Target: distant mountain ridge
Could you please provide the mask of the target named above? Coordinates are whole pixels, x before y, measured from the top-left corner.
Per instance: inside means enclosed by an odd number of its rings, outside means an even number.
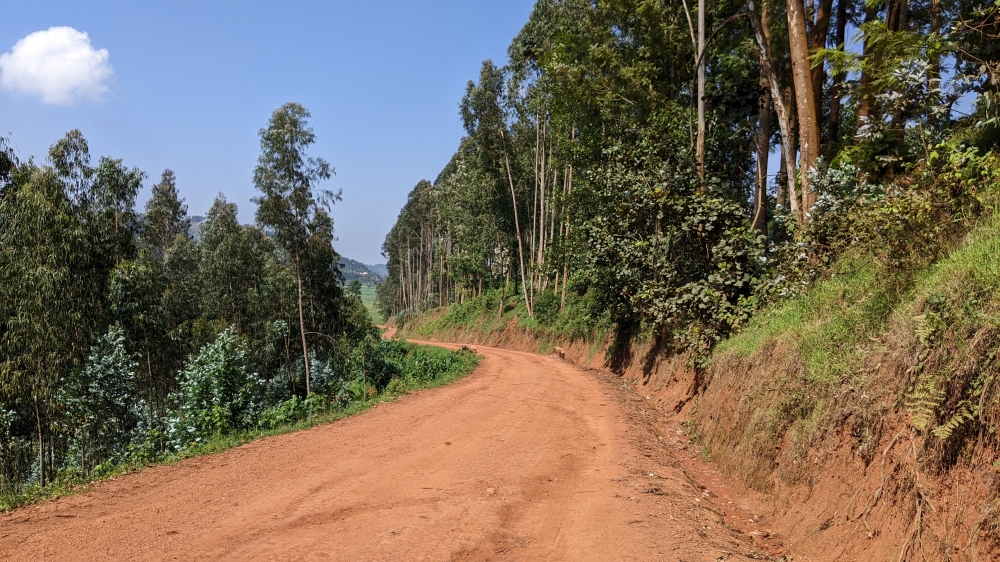
[[[365,285],[375,286],[384,281],[387,274],[384,264],[370,266],[349,258],[342,256],[340,261],[345,283],[356,279]],[[384,273],[379,272],[380,268]]]

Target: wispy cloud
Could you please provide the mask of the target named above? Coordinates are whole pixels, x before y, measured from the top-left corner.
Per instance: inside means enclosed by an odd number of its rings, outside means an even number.
[[[88,34],[69,27],[52,27],[47,30],[32,33],[17,42],[10,52],[0,54],[0,89],[20,94],[39,97],[44,104],[71,106],[79,99],[102,100],[109,94],[114,72],[108,61],[110,53],[105,49],[95,49],[91,44]]]

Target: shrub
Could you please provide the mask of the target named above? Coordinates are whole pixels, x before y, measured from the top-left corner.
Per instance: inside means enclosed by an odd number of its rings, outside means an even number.
[[[136,399],[133,389],[137,365],[125,348],[124,331],[118,326],[112,326],[91,348],[81,370],[66,380],[58,395],[58,401],[65,405],[63,422],[70,437],[71,460],[85,473],[103,463],[115,464],[126,455],[128,447],[133,438],[143,439],[149,434],[148,419],[142,415],[148,412],[146,402]],[[140,422],[146,422],[140,429]]]
[[[179,391],[171,396],[174,408],[167,425],[167,439],[174,448],[181,449],[193,443],[200,443],[212,436],[251,428],[257,425],[258,417],[262,409],[265,384],[256,374],[247,372],[246,366],[247,350],[245,344],[231,328],[221,333],[213,343],[203,348],[187,365],[179,375]]]

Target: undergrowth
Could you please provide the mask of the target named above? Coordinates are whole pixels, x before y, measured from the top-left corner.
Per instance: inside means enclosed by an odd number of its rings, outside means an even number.
[[[497,288],[485,291],[482,295],[445,308],[429,311],[415,318],[397,317],[397,324],[413,335],[428,337],[451,332],[460,332],[479,335],[483,339],[506,328],[514,321],[518,328],[535,336],[541,341],[557,345],[561,342],[580,340],[600,343],[611,330],[612,326],[606,317],[596,314],[589,295],[568,294],[564,308],[560,296],[549,290],[536,295],[534,306],[535,319],[529,316],[522,297],[509,291],[504,292],[504,303],[502,316],[500,312],[501,289]]]
[[[403,343],[408,352],[402,362],[402,377],[393,378],[380,393],[369,393],[368,397],[352,401],[344,407],[335,402],[317,408],[307,409],[304,417],[274,427],[214,435],[202,443],[150,460],[131,458],[122,463],[106,469],[93,471],[84,478],[76,471],[63,471],[54,483],[43,487],[36,484],[26,486],[16,493],[0,494],[0,513],[28,505],[86,491],[96,482],[111,479],[157,465],[172,465],[190,458],[222,452],[259,439],[290,433],[333,422],[361,413],[379,404],[392,401],[408,393],[447,385],[471,373],[478,365],[481,359],[478,355],[465,351],[449,351],[441,348]]]

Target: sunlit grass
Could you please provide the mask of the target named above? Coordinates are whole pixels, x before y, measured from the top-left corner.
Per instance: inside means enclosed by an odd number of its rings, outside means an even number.
[[[921,301],[950,283],[962,282],[962,291],[970,294],[995,295],[1000,287],[1000,224],[992,219],[974,229],[963,243],[945,258],[905,279],[882,272],[877,264],[859,259],[845,259],[824,279],[806,293],[758,313],[743,330],[715,346],[715,355],[734,353],[747,357],[757,353],[765,343],[780,343],[795,350],[804,363],[807,377],[813,380],[832,382],[842,379],[856,369],[865,351],[884,334],[893,315],[911,311],[913,303]]]

